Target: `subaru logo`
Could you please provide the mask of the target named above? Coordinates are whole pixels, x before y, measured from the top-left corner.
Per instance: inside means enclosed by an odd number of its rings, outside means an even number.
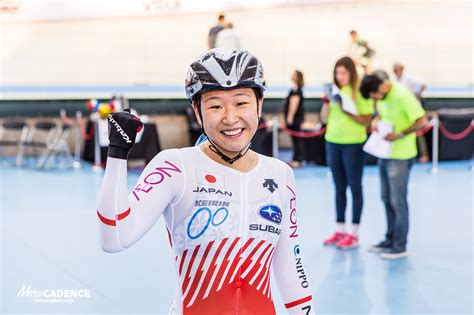
[[[280,209],[277,206],[273,205],[265,205],[259,209],[259,215],[269,221],[275,223],[280,224],[281,222],[282,217],[282,213]]]

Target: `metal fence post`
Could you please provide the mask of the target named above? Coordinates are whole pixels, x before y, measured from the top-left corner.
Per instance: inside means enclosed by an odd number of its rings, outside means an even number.
[[[75,137],[75,141],[74,156],[73,167],[76,168],[81,168],[80,154],[81,148],[81,133],[80,128],[82,121],[82,112],[80,111],[76,111],[76,118]]]
[[[434,174],[438,173],[439,169],[438,165],[439,159],[439,118],[437,115],[432,119],[431,123],[433,127],[432,138],[432,164],[431,173],[435,173]]]
[[[275,115],[273,118],[272,116],[272,155],[274,158],[278,158],[278,147],[279,147],[278,143],[279,137],[278,132],[279,122],[278,124],[278,119]]]
[[[99,140],[99,134],[98,130],[99,130],[98,122],[97,120],[93,122],[94,124],[94,163],[93,168],[92,168],[94,172],[98,172],[102,171],[102,169],[100,165],[101,161],[101,152]]]
[[[470,166],[471,173],[472,172],[474,172],[474,150],[471,155]],[[471,121],[471,125],[474,126],[474,119],[472,120]],[[471,132],[474,132],[474,129],[471,129]]]

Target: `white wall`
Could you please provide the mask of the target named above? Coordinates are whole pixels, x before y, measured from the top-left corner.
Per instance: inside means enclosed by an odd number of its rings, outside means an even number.
[[[290,71],[297,66],[305,72],[308,85],[316,85],[331,78],[333,64],[345,51],[349,40],[348,31],[354,27],[377,50],[373,68],[383,67],[389,70],[393,61],[403,61],[411,74],[432,85],[474,85],[472,62],[473,55],[472,0],[436,1],[360,1],[345,3],[329,3],[230,11],[226,14],[241,35],[244,46],[262,59],[270,86],[284,86],[288,84]],[[0,36],[1,52],[0,85],[122,85],[145,84],[181,85],[184,81],[187,65],[206,49],[207,30],[215,22],[216,12],[137,18],[122,18],[83,20],[77,21],[1,24]]]

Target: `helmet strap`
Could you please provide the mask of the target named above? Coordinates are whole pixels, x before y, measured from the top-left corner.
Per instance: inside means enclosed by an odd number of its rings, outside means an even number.
[[[218,145],[214,144],[214,143],[209,137],[204,130],[204,128],[202,125],[202,129],[203,133],[207,138],[210,143],[209,149],[218,155],[221,159],[230,164],[232,164],[236,161],[243,157],[250,149],[252,143],[255,137],[257,132],[255,132],[252,138],[246,147],[243,148],[237,155],[232,158],[226,155],[220,150]]]
[[[221,159],[230,164],[234,164],[233,163],[241,158],[249,151],[250,147],[250,143],[243,149],[234,157],[232,158],[228,156],[221,152],[215,144],[211,141],[209,137],[208,136],[208,141],[211,143],[209,147],[209,149],[218,155]]]

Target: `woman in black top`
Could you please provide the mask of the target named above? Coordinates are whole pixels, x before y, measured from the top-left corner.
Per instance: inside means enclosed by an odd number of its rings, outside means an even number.
[[[286,100],[284,110],[285,123],[287,128],[294,131],[301,131],[301,126],[304,120],[304,98],[302,89],[304,85],[304,80],[303,73],[297,70],[293,72],[291,79],[292,81],[292,87]],[[294,150],[293,161],[289,163],[291,167],[298,167],[302,166],[303,156],[303,145],[302,138],[292,136],[293,146]]]

